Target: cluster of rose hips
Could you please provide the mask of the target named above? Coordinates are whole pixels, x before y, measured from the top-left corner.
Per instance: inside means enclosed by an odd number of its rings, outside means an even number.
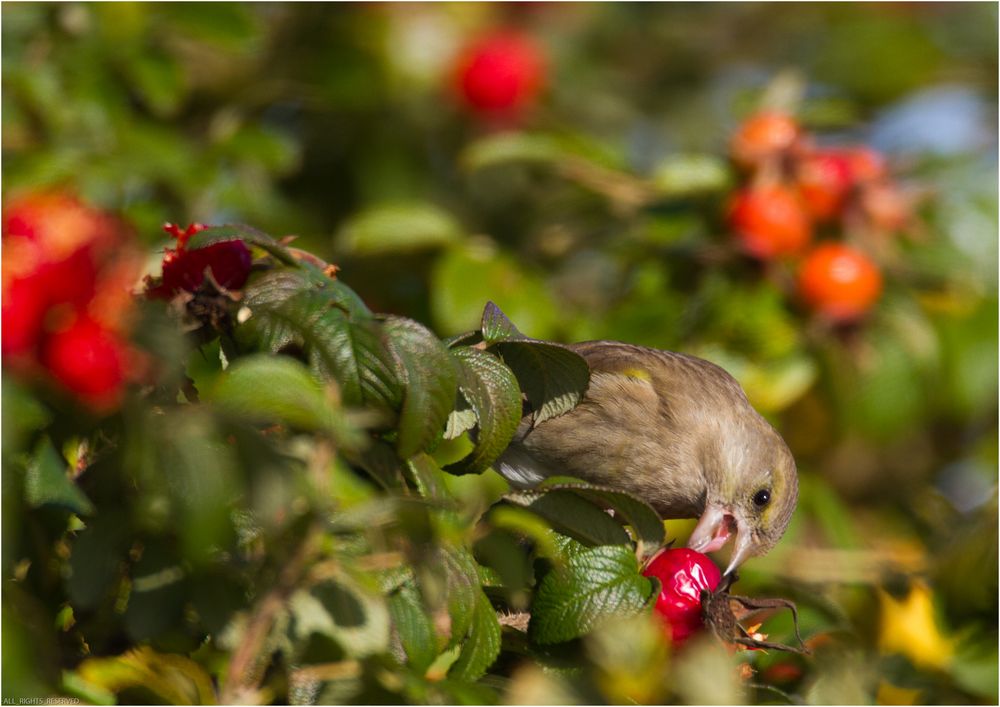
[[[761,112],[744,121],[730,142],[732,159],[748,174],[747,184],[734,195],[728,211],[729,223],[744,253],[761,260],[797,259],[797,295],[809,307],[833,322],[854,321],[868,312],[880,296],[883,283],[880,269],[862,247],[876,238],[902,229],[910,218],[908,201],[890,178],[884,157],[865,146],[839,147],[819,147],[792,117],[781,112]]]
[[[140,368],[140,354],[127,342],[133,303],[131,290],[138,275],[140,260],[130,241],[130,233],[117,218],[86,206],[72,196],[59,193],[30,194],[6,205],[3,218],[2,307],[2,350],[5,367],[23,378],[41,378],[54,383],[92,409],[103,412],[119,405],[125,382]]]

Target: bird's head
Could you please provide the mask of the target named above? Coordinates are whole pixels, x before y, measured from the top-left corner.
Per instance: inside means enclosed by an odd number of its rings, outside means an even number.
[[[749,557],[764,554],[776,544],[786,530],[797,501],[798,487],[794,458],[780,435],[760,417],[754,414],[752,419],[741,420],[715,437],[705,456],[704,469],[706,483],[705,508],[688,544],[690,548],[706,553],[720,549],[735,535],[735,544],[726,574],[730,574]]]

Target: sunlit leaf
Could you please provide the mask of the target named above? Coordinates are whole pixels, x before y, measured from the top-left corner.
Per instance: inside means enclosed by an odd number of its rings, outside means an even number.
[[[495,610],[486,596],[481,590],[477,596],[470,629],[457,660],[452,666],[448,673],[450,677],[460,680],[475,680],[482,676],[499,655],[501,646],[501,633]]]
[[[216,704],[216,697],[211,678],[200,665],[184,656],[159,653],[148,647],[139,647],[120,656],[108,658],[91,658],[80,664],[77,673],[82,680],[109,691],[118,693],[126,689],[148,690],[159,700],[172,705]]]
[[[27,465],[25,481],[25,498],[31,506],[55,505],[64,507],[76,513],[87,515],[93,513],[95,509],[93,504],[69,476],[66,462],[55,449],[48,438],[44,438],[39,444],[33,456]]]
[[[509,369],[493,355],[471,348],[461,347],[452,349],[451,354],[458,365],[460,390],[474,412],[477,428],[474,448],[468,456],[445,468],[451,473],[478,473],[489,467],[503,451],[514,435],[521,418],[521,401],[517,381]]]
[[[405,253],[418,250],[441,247],[459,241],[463,235],[463,230],[458,222],[451,215],[439,208],[427,203],[397,204],[375,207],[356,215],[341,228],[336,240],[339,251],[351,255],[380,255],[390,253]]]
[[[643,608],[652,590],[651,582],[639,573],[639,567],[631,547],[627,545],[608,545],[587,549],[569,558],[565,567],[556,567],[543,579],[532,604],[529,634],[533,640],[543,644],[563,642],[584,635],[602,623],[617,617],[633,615]]]

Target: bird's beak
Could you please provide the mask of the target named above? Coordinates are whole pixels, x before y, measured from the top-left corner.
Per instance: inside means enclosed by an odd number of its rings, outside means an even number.
[[[753,542],[750,532],[741,527],[739,528],[734,550],[731,556],[729,564],[724,574],[729,577],[752,553],[753,547]]]
[[[688,542],[688,548],[704,553],[713,552],[723,547],[737,528],[736,519],[732,512],[720,505],[714,504],[708,504],[693,532]]]
[[[752,554],[753,543],[751,533],[732,511],[721,505],[709,504],[697,524],[688,542],[688,547],[699,552],[708,553],[721,549],[734,534],[736,535],[735,547],[725,574],[729,575]]]

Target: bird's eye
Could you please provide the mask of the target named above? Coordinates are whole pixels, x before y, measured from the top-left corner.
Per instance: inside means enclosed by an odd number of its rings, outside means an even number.
[[[756,506],[761,508],[767,505],[771,498],[771,492],[767,489],[758,490],[753,497],[753,502]]]

